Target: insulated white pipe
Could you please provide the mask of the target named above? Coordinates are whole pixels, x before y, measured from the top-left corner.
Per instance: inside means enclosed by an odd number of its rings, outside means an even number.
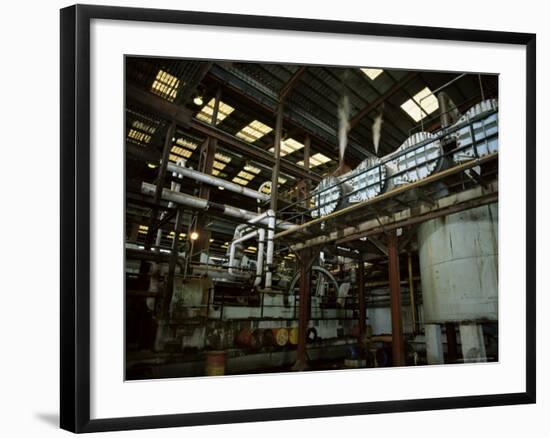
[[[261,228],[258,231],[258,249],[256,269],[256,277],[254,282],[254,286],[258,286],[261,284],[261,280],[263,273],[264,251],[265,229]]]
[[[167,189],[163,189],[162,194],[162,199],[200,210],[206,210],[210,209],[219,211],[224,215],[249,221],[261,216],[261,220],[256,221],[253,223],[260,223],[267,226],[269,221],[265,216],[265,213],[261,215],[250,211],[234,207],[227,205],[214,203],[198,197],[186,194],[182,192],[177,192]],[[154,195],[156,188],[154,184],[143,182],[141,192],[147,195]],[[290,222],[282,221],[277,223],[277,228],[285,230],[298,226]]]
[[[253,238],[258,235],[258,229],[252,232],[244,235],[239,238],[232,241],[230,247],[230,254],[229,267],[228,271],[230,275],[235,275],[236,273],[234,269],[238,267],[235,264],[235,253],[237,244]]]
[[[269,201],[270,197],[265,194],[220,178],[215,177],[192,169],[168,163],[167,166],[167,170],[192,179],[214,186],[222,187],[230,191],[263,201]]]
[[[162,237],[162,230],[160,227],[157,231],[154,252],[160,252],[160,248]],[[181,184],[176,182],[171,182],[171,190],[175,192],[180,192]],[[177,159],[175,167],[181,167],[185,165],[185,160]],[[170,201],[168,204],[169,209],[174,207],[174,203]],[[164,212],[161,216],[161,220],[168,213]],[[174,177],[178,177],[177,173],[173,172],[172,174]],[[178,238],[178,235],[173,238]],[[157,263],[154,263],[155,268]]]
[[[268,221],[267,244],[267,255],[266,259],[267,269],[265,276],[265,288],[270,289],[272,285],[272,272],[271,272],[273,260],[274,244],[273,239],[274,241],[275,219],[275,213],[271,210],[269,210],[265,213],[268,214]]]
[[[235,255],[237,244],[238,244],[258,236],[258,240],[256,274],[254,285],[257,286],[261,283],[261,279],[263,272],[263,266],[265,239],[265,230],[262,228],[259,229],[244,235],[232,241],[230,246],[229,275],[236,275]],[[273,261],[273,250],[274,252],[273,241],[275,216],[272,210],[269,210],[247,222],[250,224],[260,223],[266,219],[268,220],[268,234],[267,255],[266,260],[269,267]],[[271,287],[272,279],[272,274],[269,268],[266,274],[266,287]],[[270,245],[269,237],[271,233],[271,243]]]

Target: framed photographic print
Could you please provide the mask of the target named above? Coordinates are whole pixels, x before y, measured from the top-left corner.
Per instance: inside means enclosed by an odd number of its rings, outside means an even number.
[[[78,5],[61,10],[61,427],[73,433],[535,403],[535,34],[194,12]]]

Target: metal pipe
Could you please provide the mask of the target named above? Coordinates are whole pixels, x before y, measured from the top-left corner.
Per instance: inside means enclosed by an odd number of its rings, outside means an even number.
[[[278,183],[280,167],[280,156],[282,135],[283,115],[283,103],[280,101],[277,107],[276,118],[275,136],[274,143],[274,154],[275,162],[272,174],[272,181],[270,197],[270,209],[277,212],[278,190]],[[268,242],[269,245],[269,239]]]
[[[162,236],[162,229],[159,227],[156,238],[155,245],[155,251],[158,252],[160,251],[160,247]],[[176,192],[180,192],[181,184],[173,181],[171,183],[171,190]],[[172,165],[173,167],[182,168],[186,161],[182,159],[178,159],[175,165]],[[166,211],[161,214],[161,219],[165,218],[168,213]],[[174,203],[169,201],[168,208],[174,208]],[[177,172],[172,171],[172,176],[176,177],[178,176]],[[168,162],[167,170],[169,170],[168,167],[172,164]]]
[[[273,210],[269,210],[266,212],[268,215],[268,221],[267,244],[266,270],[265,279],[265,285],[266,289],[270,289],[272,285],[272,267],[273,261],[274,243],[275,219],[275,214]]]
[[[236,246],[240,243],[253,238],[258,235],[258,229],[252,232],[244,235],[232,241],[230,247],[230,256],[228,273],[231,275],[236,275],[234,268],[236,268],[235,263],[235,258]]]
[[[434,95],[445,88],[468,74],[469,73],[463,73],[449,81],[441,86],[434,90],[429,94],[420,99],[420,103],[429,96]]]
[[[445,128],[451,125],[451,115],[449,112],[450,110],[448,105],[449,101],[447,94],[441,91],[437,96],[440,114],[440,123],[442,128]]]
[[[217,211],[224,215],[235,218],[249,221],[255,219],[258,215],[253,212],[223,204],[220,204],[180,192],[175,192],[167,189],[163,189],[162,194],[162,199],[199,210],[205,210]],[[144,182],[143,181],[141,190],[143,194],[152,195],[155,193],[156,185]],[[296,226],[295,224],[285,221],[281,221],[275,224],[279,229],[287,230]],[[265,217],[257,223],[265,226],[269,226],[269,218]]]
[[[391,314],[392,336],[392,358],[394,366],[405,366],[404,343],[402,325],[401,300],[399,262],[399,257],[396,231],[392,230],[388,235],[388,259],[390,290]]]
[[[167,163],[167,170],[185,177],[187,177],[196,181],[223,188],[236,193],[263,201],[270,201],[270,196],[255,190],[250,189],[217,177],[188,168],[175,165],[171,163]]]
[[[258,231],[258,249],[256,269],[256,277],[254,282],[254,286],[258,287],[261,283],[261,280],[263,273],[264,254],[265,236],[265,229],[261,228]],[[263,304],[263,297],[262,299],[262,306]]]
[[[313,219],[303,224],[293,227],[292,231],[286,231],[278,233],[276,238],[283,238],[317,224],[319,224],[363,208],[368,205],[375,204],[412,190],[442,179],[448,176],[463,172],[465,170],[498,158],[498,153],[493,153],[477,159],[473,159],[463,164],[455,166],[412,183],[401,186],[372,198],[335,211],[325,216]]]

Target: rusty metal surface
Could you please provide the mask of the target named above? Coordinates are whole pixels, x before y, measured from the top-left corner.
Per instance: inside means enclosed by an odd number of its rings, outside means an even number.
[[[275,234],[275,239],[282,239],[286,240],[299,239],[303,239],[304,233],[321,234],[326,234],[326,229],[321,226],[324,222],[334,229],[342,228],[345,224],[358,219],[363,218],[367,215],[373,215],[378,216],[377,211],[384,208],[384,203],[394,201],[400,197],[409,196],[409,193],[418,189],[422,190],[428,186],[436,184],[448,178],[461,173],[473,167],[478,166],[494,161],[498,158],[498,153],[490,155],[461,164],[432,175],[418,181],[398,187],[394,189],[368,200],[338,210],[326,216],[313,219],[295,228]]]
[[[494,182],[485,187],[480,186],[441,198],[430,204],[422,203],[414,207],[405,208],[392,214],[375,216],[371,219],[359,221],[354,224],[346,224],[342,219],[343,223],[335,224],[334,229],[325,229],[324,233],[318,236],[308,235],[303,241],[290,245],[295,250],[321,245],[336,241],[337,244],[343,244],[347,242],[354,241],[362,237],[381,234],[390,230],[423,222],[438,217],[498,201],[498,183]],[[279,233],[275,235],[275,239],[283,233]]]
[[[388,262],[389,272],[390,294],[392,333],[392,357],[394,366],[405,366],[405,352],[403,334],[401,304],[399,257],[397,239],[397,233],[393,231],[388,234]]]

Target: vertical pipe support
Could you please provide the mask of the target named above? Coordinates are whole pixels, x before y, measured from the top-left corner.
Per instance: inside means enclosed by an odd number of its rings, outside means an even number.
[[[391,310],[392,336],[392,357],[394,366],[405,366],[405,361],[404,340],[403,336],[401,303],[400,280],[399,257],[397,241],[397,235],[396,230],[391,230],[388,235],[388,257]]]
[[[283,110],[284,106],[282,102],[279,102],[277,106],[276,113],[276,122],[274,138],[274,154],[275,162],[272,174],[270,209],[276,213],[277,209],[278,195],[278,183],[280,167],[280,156],[282,135],[283,115]]]
[[[361,257],[358,264],[357,278],[358,290],[359,312],[359,321],[358,325],[359,329],[359,343],[362,348],[366,331],[366,311],[365,288],[365,281],[364,262]]]
[[[308,369],[308,366],[306,352],[306,340],[309,318],[311,279],[312,252],[309,248],[302,251],[300,255],[300,271],[299,294],[298,336],[297,353],[296,362],[293,367],[293,370],[298,371],[302,371]]]

